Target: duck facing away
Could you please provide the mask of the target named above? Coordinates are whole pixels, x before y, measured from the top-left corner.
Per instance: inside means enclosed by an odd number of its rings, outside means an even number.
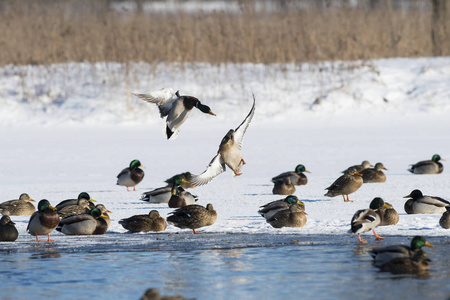
[[[205,171],[198,175],[193,175],[187,180],[196,186],[205,185],[226,170],[226,165],[234,172],[234,176],[239,176],[242,167],[245,163],[241,152],[244,135],[255,113],[255,98],[253,94],[253,104],[249,113],[242,123],[234,130],[231,128],[222,140],[217,155],[213,158]]]
[[[342,195],[344,199],[344,202],[353,202],[350,200],[348,195],[358,190],[363,184],[363,180],[360,173],[354,168],[350,168],[349,173],[341,176],[330,186],[325,189],[329,191],[324,196],[333,197],[337,196]],[[347,195],[347,199],[346,200],[345,195]]]
[[[36,236],[36,241],[41,242],[38,237],[38,235],[48,235],[47,242],[51,242],[50,233],[55,230],[59,223],[60,219],[56,211],[56,208],[50,205],[49,200],[44,199],[38,202],[38,210],[30,216],[29,222],[27,227],[27,231],[31,234]]]
[[[129,191],[128,187],[133,187],[135,192],[136,190],[135,186],[141,182],[144,177],[144,172],[140,167],[142,166],[140,161],[138,160],[135,160],[131,161],[130,166],[122,170],[117,176],[117,185],[121,186],[125,186],[127,187],[127,191]]]
[[[262,206],[260,206],[261,209],[257,212],[267,220],[273,217],[273,215],[279,211],[289,209],[289,208],[292,204],[296,204],[300,205],[303,209],[304,211],[305,207],[304,203],[299,200],[296,195],[290,195],[285,198],[280,200],[273,201]]]
[[[106,221],[101,217],[105,217],[99,208],[93,208],[89,213],[85,213],[71,216],[65,218],[61,220],[57,229],[59,231],[67,235],[93,235],[97,231],[103,228],[107,227]],[[103,233],[107,231],[105,229]]]
[[[14,241],[17,239],[19,234],[14,222],[13,223],[8,215],[4,215],[0,220],[0,241]]]
[[[304,210],[304,205],[302,206],[297,204],[293,204],[287,209],[276,212],[270,219],[266,220],[271,226],[275,228],[290,227],[303,227],[307,221],[306,214]]]
[[[385,201],[385,205],[384,205],[378,209],[380,212],[382,216],[382,220],[379,226],[386,226],[395,225],[397,224],[399,220],[399,216],[397,212],[390,203],[386,202]]]
[[[349,167],[344,171],[342,171],[342,173],[347,174],[349,174],[350,169],[354,168],[359,173],[368,168],[373,167],[368,161],[363,161],[360,165],[356,165]]]
[[[411,173],[416,174],[439,174],[443,172],[443,167],[442,163],[440,163],[441,160],[444,161],[438,154],[434,154],[436,155],[433,155],[431,160],[429,160],[421,161],[415,164],[411,165],[410,169],[407,170],[411,172]]]
[[[25,193],[24,193],[19,196],[19,199],[12,200],[6,201],[0,204],[0,214],[4,215],[13,216],[32,215],[36,210],[35,206],[30,202],[36,202],[35,200],[31,199],[29,195]]]
[[[439,221],[440,226],[445,229],[450,229],[450,206],[447,206],[446,208],[446,212],[444,212]]]
[[[408,195],[403,198],[412,198],[407,200],[405,204],[405,211],[409,214],[441,214],[446,211],[446,207],[450,206],[450,202],[439,197],[433,196],[424,196],[421,191],[417,189],[413,191]]]
[[[216,116],[215,115],[208,106],[204,105],[196,98],[192,96],[181,96],[178,91],[174,93],[173,89],[169,88],[165,88],[146,94],[133,94],[143,100],[157,105],[160,112],[161,118],[167,117],[166,122],[165,132],[167,139],[175,139],[178,133],[180,127],[187,119],[193,108],[195,107],[204,113]]]
[[[164,218],[162,218],[157,210],[152,210],[146,215],[135,215],[131,217],[124,219],[120,220],[119,222],[123,227],[131,232],[150,232],[148,231],[156,232],[165,231],[167,224]]]
[[[60,210],[65,207],[71,205],[76,205],[78,204],[80,200],[84,199],[89,201],[90,202],[96,202],[95,200],[91,198],[89,194],[86,192],[82,192],[78,195],[77,199],[67,199],[62,201],[55,206],[56,210]]]
[[[292,182],[290,177],[285,177],[280,180],[274,182],[274,186],[272,190],[273,195],[274,194],[285,195],[290,195],[294,193],[295,193],[296,189]]]
[[[217,214],[214,209],[212,204],[207,204],[206,208],[200,205],[192,204],[179,208],[174,211],[170,213],[171,215],[167,217],[167,222],[170,224],[182,229],[188,228],[193,230],[194,234],[200,234],[194,229],[197,229],[205,226],[209,226],[214,224],[217,218]]]
[[[369,168],[364,170],[360,172],[362,176],[363,180],[363,183],[378,183],[385,182],[386,180],[386,176],[382,170],[387,170],[389,169],[385,168],[383,164],[379,162],[380,163],[376,163],[374,168]]]
[[[311,173],[307,170],[306,170],[305,166],[301,164],[297,165],[294,171],[290,171],[282,173],[272,178],[272,182],[275,183],[278,181],[283,181],[285,177],[289,177],[293,185],[306,185],[308,181],[308,180],[305,174],[303,174],[304,172],[309,173]]]

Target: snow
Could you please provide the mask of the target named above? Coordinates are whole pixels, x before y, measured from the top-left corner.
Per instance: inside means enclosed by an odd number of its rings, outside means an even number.
[[[230,128],[237,128],[251,108],[253,92],[256,98],[256,114],[244,137],[243,154],[247,164],[242,168],[243,175],[235,178],[229,169],[207,185],[189,191],[199,197],[198,204],[212,203],[218,214],[216,224],[198,230],[207,233],[237,233],[320,235],[347,235],[351,218],[356,210],[368,207],[371,200],[379,196],[393,205],[400,215],[400,222],[395,226],[380,227],[375,231],[382,236],[447,236],[450,232],[438,226],[440,215],[406,215],[403,208],[404,197],[414,189],[419,189],[425,194],[450,199],[450,179],[448,163],[444,161],[444,173],[437,175],[412,175],[407,170],[410,164],[427,159],[436,153],[450,160],[450,146],[448,113],[450,109],[450,58],[444,58],[386,59],[369,62],[325,62],[308,65],[211,65],[198,63],[190,65],[134,63],[128,66],[112,63],[11,67],[0,68],[0,138],[2,142],[0,169],[1,202],[13,199],[26,192],[35,200],[47,199],[54,205],[67,198],[75,198],[83,190],[112,211],[111,222],[107,235],[120,235],[127,231],[118,223],[120,219],[157,209],[164,218],[172,211],[166,204],[152,204],[138,200],[142,193],[165,185],[164,180],[180,172],[202,173],[216,153],[221,140]],[[271,177],[293,169],[301,162],[310,172],[308,185],[297,187],[295,194],[305,203],[308,221],[305,227],[274,229],[257,213],[259,206],[284,197],[272,194]],[[162,131],[163,125],[157,107],[133,97],[130,93],[156,90],[163,87],[179,89],[180,93],[196,96],[216,113],[216,117],[194,110],[182,127],[176,141],[166,141]],[[364,161],[384,163],[387,182],[366,184],[349,197],[355,202],[345,204],[341,197],[329,198],[324,196],[325,190],[347,167]],[[134,159],[139,159],[145,167],[145,177],[134,192],[116,185],[116,175]],[[29,216],[12,217],[20,232],[16,245],[27,245],[35,239],[26,232]],[[95,242],[94,238],[69,237],[55,231],[51,236],[57,243],[75,239],[89,243]],[[169,225],[165,233],[193,234],[191,230],[182,230]],[[146,233],[135,235],[146,239],[160,234]],[[373,242],[373,233],[365,233],[363,237]]]

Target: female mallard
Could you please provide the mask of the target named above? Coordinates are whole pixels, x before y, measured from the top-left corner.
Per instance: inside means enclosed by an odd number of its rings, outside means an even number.
[[[163,187],[155,189],[155,190],[143,193],[140,200],[145,201],[152,203],[169,203],[174,193],[175,192],[179,198],[184,199],[185,203],[191,204],[195,203],[198,199],[198,197],[186,191],[181,186],[188,181],[181,175],[177,175],[170,179],[170,186]],[[173,201],[178,201],[174,199]]]
[[[446,212],[444,212],[439,221],[440,226],[445,229],[450,229],[450,206],[447,206],[446,208]]]
[[[374,168],[369,168],[364,170],[360,172],[362,176],[363,182],[364,183],[372,183],[385,182],[386,180],[386,176],[383,172],[382,169],[387,170],[381,162],[377,162],[379,163],[376,163]]]
[[[267,221],[271,226],[275,228],[290,227],[303,227],[306,223],[307,220],[305,211],[304,210],[304,205],[302,206],[295,203],[291,205],[288,209],[282,210],[277,212],[269,219]]]
[[[410,169],[407,170],[411,172],[411,173],[416,174],[438,174],[443,172],[443,167],[442,163],[439,162],[440,160],[445,161],[438,154],[434,154],[436,155],[433,155],[431,160],[429,160],[421,161],[415,164],[411,165]]]
[[[381,213],[382,215],[382,220],[379,226],[384,226],[395,225],[398,223],[399,219],[399,215],[390,203],[385,202],[385,205],[378,209]]]
[[[368,168],[373,167],[368,161],[364,161],[359,165],[355,165],[348,168],[344,171],[342,171],[342,173],[347,174],[349,174],[350,169],[354,168],[359,173]]]
[[[150,232],[148,231],[156,232],[165,231],[167,224],[164,218],[162,218],[157,210],[152,210],[146,215],[135,215],[131,217],[124,219],[120,220],[119,222],[123,227],[131,232]]]
[[[31,234],[36,236],[36,241],[41,242],[38,237],[38,235],[48,235],[48,239],[47,242],[51,242],[49,234],[54,230],[55,230],[59,223],[60,219],[56,211],[56,208],[50,205],[49,201],[45,199],[38,202],[38,210],[31,216],[27,227],[27,231]]]
[[[77,201],[77,204],[73,205],[68,205],[63,207],[59,209],[57,209],[58,214],[62,219],[65,218],[75,215],[77,215],[85,213],[90,210],[89,207],[91,202],[89,200],[82,198]]]
[[[180,96],[179,91],[175,92],[170,88],[162,88],[162,89],[146,94],[133,94],[143,100],[157,105],[162,119],[167,116],[166,123],[166,129],[165,131],[167,139],[175,139],[178,133],[180,127],[186,120],[191,112],[192,108],[196,107],[200,111],[211,115],[215,115],[208,106],[202,104],[197,98],[190,96]]]
[[[189,228],[193,230],[194,234],[200,234],[194,230],[205,226],[209,226],[214,224],[217,218],[217,214],[214,209],[212,204],[207,204],[206,208],[200,205],[192,204],[179,208],[172,212],[170,216],[167,217],[167,222],[181,229]]]
[[[395,258],[385,263],[379,267],[381,271],[385,272],[389,272],[393,274],[412,274],[427,275],[430,267],[429,264],[431,261],[428,256],[424,251],[420,250],[416,251],[412,257],[403,257]]]
[[[0,204],[0,214],[5,215],[13,216],[32,215],[36,210],[35,206],[31,203],[29,202],[36,202],[36,201],[30,198],[28,194],[24,193],[20,195],[19,199],[11,200],[4,202]]]
[[[305,206],[303,202],[302,202],[294,195],[290,195],[285,198],[280,200],[273,201],[262,206],[259,206],[262,208],[257,212],[267,220],[273,217],[273,215],[279,211],[287,209],[293,204],[297,204],[301,206],[304,210]]]
[[[144,173],[143,169],[138,168],[142,166],[139,160],[132,160],[129,167],[122,170],[117,176],[118,180],[117,181],[117,185],[123,186],[127,186],[127,191],[129,191],[128,187],[134,187],[134,191],[137,191],[136,190],[135,186],[141,182],[144,177]]]
[[[57,210],[61,210],[64,207],[71,205],[76,205],[78,204],[80,200],[84,199],[89,201],[92,202],[96,202],[95,200],[91,198],[89,194],[86,192],[82,192],[78,195],[77,199],[70,199],[64,200],[57,204],[55,207]]]
[[[382,247],[378,247],[371,250],[369,253],[373,258],[374,266],[379,267],[395,258],[400,258],[411,257],[424,246],[431,247],[435,247],[427,241],[423,236],[415,236],[411,241],[411,246],[401,245],[394,245]]]
[[[188,181],[197,186],[206,184],[226,170],[226,166],[233,170],[235,176],[241,175],[240,171],[245,162],[241,152],[244,135],[253,117],[255,110],[255,98],[253,95],[253,105],[249,113],[242,123],[234,130],[231,128],[224,138],[223,138],[219,147],[218,153],[212,160],[205,171],[199,175],[193,175],[188,178]]]
[[[289,195],[295,193],[296,189],[292,182],[290,177],[285,177],[281,180],[275,181],[274,184],[273,191],[272,189],[273,194],[285,195]]]
[[[334,197],[340,195],[342,195],[344,199],[344,202],[351,202],[348,195],[358,190],[363,184],[363,180],[360,173],[354,168],[350,168],[349,173],[341,176],[330,186],[325,189],[329,191],[324,195],[330,197]],[[345,195],[347,195],[347,199],[345,199]]]
[[[92,235],[96,231],[98,227],[102,227],[106,226],[106,221],[101,219],[101,217],[106,217],[102,213],[100,209],[94,208],[88,213],[90,214],[85,213],[68,217],[61,220],[57,229],[63,233],[67,235]]]
[[[374,229],[382,222],[382,215],[379,208],[383,207],[387,207],[382,198],[377,197],[372,200],[370,204],[370,208],[357,211],[352,218],[351,223],[351,228],[348,233],[358,233],[358,238],[361,243],[367,243],[367,241],[361,239],[360,234],[372,230],[376,240],[385,239],[382,237],[377,235]]]
[[[409,214],[441,214],[445,212],[447,207],[450,205],[450,202],[443,199],[439,197],[431,196],[424,196],[421,191],[417,189],[413,191],[408,195],[403,198],[413,198],[408,200],[405,204],[405,211]]]
[[[168,206],[171,208],[177,208],[193,204],[198,200],[198,197],[193,195],[188,192],[184,191],[181,187],[174,186],[171,191],[172,194],[168,202]]]
[[[272,178],[272,182],[274,183],[278,181],[283,181],[284,177],[289,177],[293,185],[306,185],[308,180],[305,174],[303,174],[304,172],[309,173],[311,173],[307,170],[306,170],[305,166],[301,164],[300,164],[298,165],[297,165],[294,171],[290,171],[282,173],[277,176]]]
[[[18,237],[18,231],[15,226],[15,223],[11,221],[10,217],[8,215],[4,215],[0,220],[0,241],[15,241]]]

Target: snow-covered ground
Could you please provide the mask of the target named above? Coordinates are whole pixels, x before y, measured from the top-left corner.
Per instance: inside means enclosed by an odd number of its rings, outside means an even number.
[[[450,179],[448,163],[444,161],[444,173],[437,175],[412,175],[407,170],[410,164],[429,158],[436,153],[450,161],[449,119],[450,105],[450,58],[420,58],[378,60],[357,68],[351,68],[357,63],[269,66],[247,64],[243,65],[212,66],[204,64],[186,65],[183,71],[175,65],[132,64],[126,77],[126,66],[117,64],[78,65],[73,64],[44,67],[5,67],[0,69],[0,138],[1,142],[0,171],[1,201],[15,199],[24,191],[37,200],[45,198],[55,205],[63,199],[74,198],[83,190],[112,211],[112,223],[107,234],[119,234],[127,232],[117,221],[136,214],[145,214],[156,208],[165,218],[171,210],[166,204],[151,204],[139,200],[141,193],[164,185],[164,180],[179,172],[201,173],[216,153],[221,139],[229,129],[237,127],[250,110],[253,92],[256,98],[256,113],[244,139],[243,152],[246,163],[242,176],[234,177],[229,169],[207,185],[189,191],[199,196],[198,204],[212,203],[218,213],[217,223],[199,230],[204,232],[231,233],[347,234],[351,218],[355,211],[367,207],[373,198],[379,196],[394,205],[401,217],[398,225],[378,228],[379,235],[402,235],[447,236],[450,231],[441,228],[438,223],[440,215],[406,215],[403,209],[404,197],[414,189],[420,189],[425,194],[450,199]],[[274,229],[257,214],[259,206],[284,197],[272,194],[271,177],[293,169],[301,162],[310,172],[308,185],[298,187],[295,194],[305,203],[308,220],[305,227]],[[130,93],[155,90],[163,87],[171,87],[185,94],[196,96],[216,113],[217,118],[194,110],[175,141],[166,141],[162,132],[163,123],[156,107],[133,97]],[[386,183],[365,184],[350,197],[354,202],[345,204],[341,197],[329,198],[324,196],[326,188],[340,175],[343,169],[363,161],[382,162],[388,169]],[[132,192],[116,185],[116,175],[136,157],[146,167],[144,181]],[[13,217],[19,230],[18,244],[35,240],[25,231],[29,217]],[[55,232],[51,236],[57,241],[84,240]],[[166,233],[181,232],[177,227],[168,226]],[[365,238],[372,242],[372,233],[366,233]],[[140,234],[144,239],[155,234]],[[183,230],[183,234],[193,234],[188,230]]]

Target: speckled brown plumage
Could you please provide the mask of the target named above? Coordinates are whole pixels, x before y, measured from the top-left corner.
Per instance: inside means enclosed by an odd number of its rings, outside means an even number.
[[[196,233],[195,229],[214,224],[217,218],[217,214],[214,209],[212,204],[207,204],[206,208],[200,205],[192,204],[194,205],[189,205],[179,208],[172,212],[170,216],[167,217],[167,222],[181,229],[187,228],[192,229]]]
[[[155,210],[151,210],[148,215],[135,215],[131,217],[123,219],[118,222],[126,229],[132,232],[150,232],[148,231],[157,232],[164,231],[167,226],[165,219],[160,216],[159,212]]]

